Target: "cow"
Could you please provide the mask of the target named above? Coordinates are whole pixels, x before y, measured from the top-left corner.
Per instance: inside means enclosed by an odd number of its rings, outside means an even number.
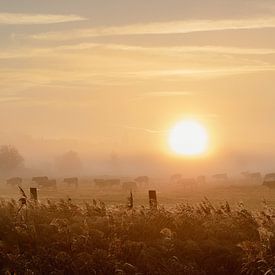
[[[94,179],[95,186],[99,188],[108,188],[115,187],[120,185],[120,179]]]
[[[182,186],[183,187],[185,188],[183,189],[195,189],[193,188],[197,187],[197,181],[193,178],[182,178],[178,181],[178,185]]]
[[[49,178],[45,176],[41,177],[33,177],[32,180],[34,182],[40,187],[49,188],[54,187],[52,188],[56,188],[57,187],[56,180],[49,180]]]
[[[7,184],[13,186],[17,185],[21,185],[22,183],[22,178],[20,177],[15,177],[8,179],[6,182]]]
[[[47,181],[39,183],[38,182],[38,186],[45,188],[55,188],[57,187],[57,183],[55,179],[52,179]]]
[[[181,180],[182,176],[181,174],[175,174],[170,177],[170,182],[173,183],[177,183]]]
[[[105,180],[103,179],[94,179],[95,187],[96,187],[100,188],[105,187]]]
[[[253,173],[247,172],[243,172],[241,173],[244,178],[245,178],[246,182],[254,184],[258,184],[262,182],[262,177],[261,173],[257,172]]]
[[[206,177],[201,175],[202,176],[198,176],[197,179],[197,183],[201,185],[205,185],[206,181]]]
[[[127,191],[135,191],[137,190],[137,186],[136,182],[123,182],[122,185],[122,190]]]
[[[121,182],[120,179],[109,179],[107,180],[106,181],[107,185],[109,185],[111,187],[115,186],[119,186]]]
[[[46,182],[50,179],[46,176],[41,176],[43,177],[34,177],[33,176],[32,181],[38,184],[44,182]]]
[[[70,178],[64,178],[63,182],[67,184],[69,186],[74,186],[76,189],[78,186],[78,179],[77,177],[74,177]]]
[[[142,187],[144,187],[148,186],[149,181],[149,177],[147,176],[140,176],[134,179],[134,181],[139,185]]]
[[[266,175],[265,176],[263,182],[263,186],[265,186],[271,189],[275,189],[275,173],[270,173]]]
[[[216,174],[211,177],[214,179],[220,181],[227,181],[228,179],[228,175],[225,173],[221,174]]]

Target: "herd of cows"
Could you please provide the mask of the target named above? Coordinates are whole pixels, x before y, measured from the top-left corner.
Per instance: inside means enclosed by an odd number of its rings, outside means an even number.
[[[93,186],[98,189],[119,188],[125,191],[135,191],[139,188],[141,189],[145,188],[149,186],[149,176],[141,176],[131,180],[131,181],[118,178],[112,178],[108,179],[100,178],[96,178],[92,180]],[[210,182],[220,184],[232,183],[232,179],[229,178],[227,174],[216,174],[212,176],[210,180],[204,176],[200,176],[196,178],[185,178],[180,174],[175,174],[170,177],[170,186],[177,186],[185,188],[194,188],[200,186],[204,186]],[[262,185],[267,187],[271,189],[275,189],[275,173],[269,173],[264,176],[260,173],[256,173],[242,172],[238,182],[243,183]],[[31,185],[40,188],[57,188],[57,180],[53,179],[49,179],[46,175],[42,177],[33,177],[31,181]],[[79,179],[76,177],[72,177],[70,178],[64,178],[61,182],[66,186],[71,187],[78,188],[79,184]],[[13,177],[7,180],[8,185],[13,186],[22,185],[23,179],[19,177]]]
[[[263,176],[260,172],[253,173],[247,172],[242,172],[240,176],[240,177],[235,178],[235,179],[240,185],[244,184],[257,185],[262,185],[267,187],[271,189],[275,189],[275,173],[269,173]],[[171,182],[178,185],[185,186],[192,186],[205,185],[207,181],[209,181],[209,179],[207,180],[205,176],[200,176],[195,179],[196,178],[183,178],[181,174],[176,174],[171,177]],[[211,177],[210,181],[213,183],[221,184],[223,185],[227,183],[232,184],[233,181],[234,183],[234,179],[230,178],[229,177],[226,173],[222,173],[224,174],[216,174]]]
[[[94,179],[93,181],[94,187],[101,189],[102,188],[110,188],[117,187],[117,188],[121,187],[123,190],[128,191],[133,190],[131,191],[136,191],[138,187],[144,187],[148,186],[149,182],[149,177],[145,176],[141,176],[136,178],[132,181],[123,181],[120,179]],[[31,185],[40,188],[53,188],[53,189],[57,188],[57,179],[49,179],[46,175],[41,177],[33,177],[31,181]],[[69,178],[63,178],[62,183],[69,187],[78,188],[79,184],[79,178],[75,177]],[[14,177],[7,179],[6,184],[12,186],[21,186],[24,180],[20,177]]]

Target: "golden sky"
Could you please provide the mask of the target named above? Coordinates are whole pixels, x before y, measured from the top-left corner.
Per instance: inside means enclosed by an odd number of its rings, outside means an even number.
[[[224,157],[224,166],[230,166],[232,155],[239,160],[244,154],[247,158],[265,155],[268,159],[275,154],[275,133],[274,129],[275,109],[274,73],[275,69],[275,2],[271,0],[198,0],[194,1],[176,0],[141,0],[137,1],[121,0],[78,0],[41,1],[33,0],[0,1],[0,101],[1,143],[13,143],[25,153],[32,155],[55,154],[71,148],[87,155],[106,155],[113,151],[122,156],[147,156],[174,161],[167,147],[167,133],[175,123],[185,118],[193,118],[201,122],[209,131],[211,152],[207,159]]]

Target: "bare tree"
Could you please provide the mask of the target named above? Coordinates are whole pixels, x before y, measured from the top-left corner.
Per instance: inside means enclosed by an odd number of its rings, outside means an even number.
[[[0,148],[0,172],[3,174],[10,173],[17,169],[21,167],[23,167],[24,161],[24,159],[17,149],[13,146],[9,145],[2,145]]]

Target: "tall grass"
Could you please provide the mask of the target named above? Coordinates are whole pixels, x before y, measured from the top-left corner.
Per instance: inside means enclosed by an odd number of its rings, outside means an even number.
[[[161,207],[157,210],[141,207],[130,209],[126,207],[107,207],[103,202],[97,201],[80,206],[75,204],[70,200],[62,200],[58,202],[36,203],[29,201],[22,205],[22,201],[0,201],[0,274],[151,274],[275,274],[275,211],[264,203],[261,211],[252,213],[241,204],[234,208],[227,203],[217,206],[206,199],[197,205],[180,204],[173,209],[166,209]]]

